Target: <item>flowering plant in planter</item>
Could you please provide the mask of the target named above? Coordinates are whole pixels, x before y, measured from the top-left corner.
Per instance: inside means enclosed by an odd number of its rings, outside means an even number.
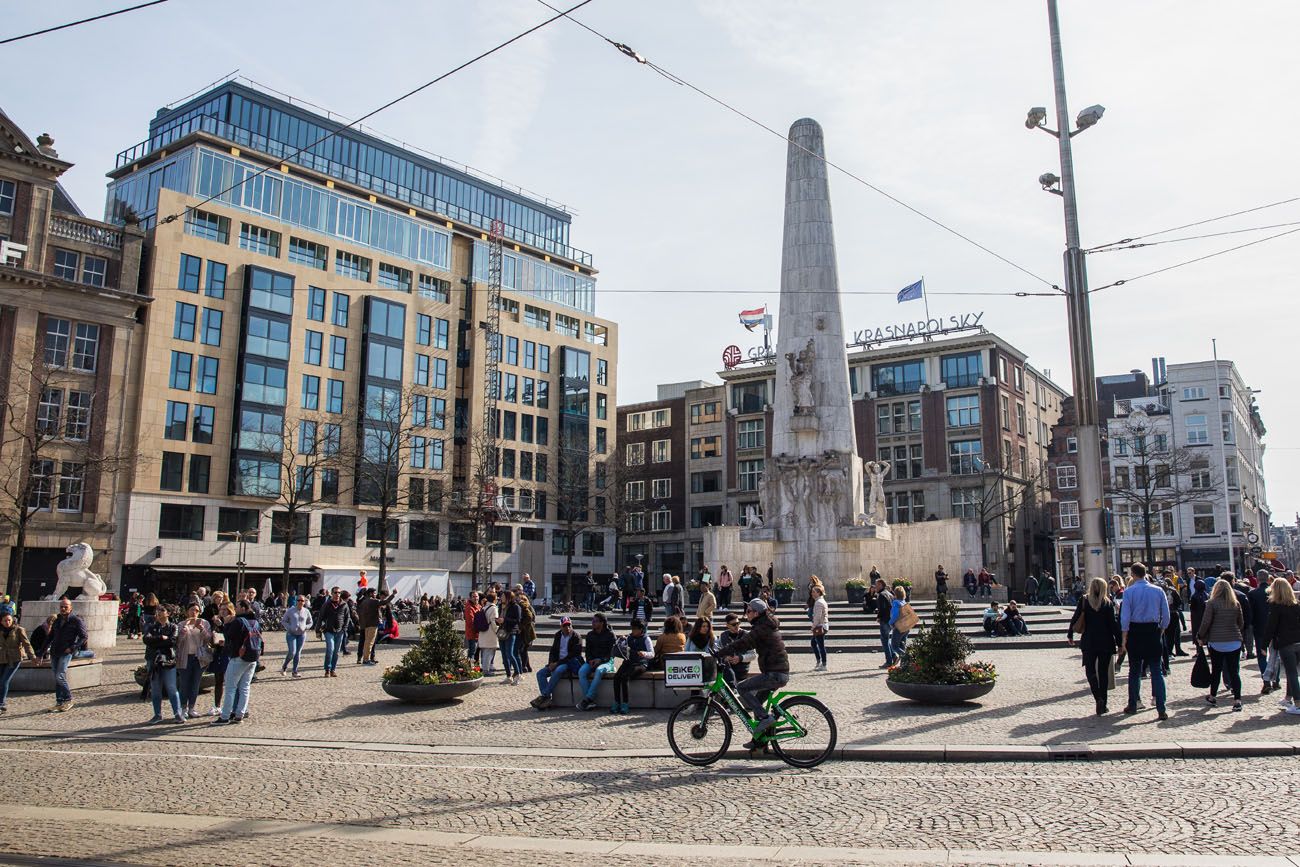
[[[384,682],[394,684],[436,685],[478,679],[483,676],[479,666],[468,659],[463,648],[463,638],[455,628],[450,607],[441,606],[432,610],[430,622],[421,628],[421,641],[405,654],[397,664],[385,670],[383,676]]]
[[[867,585],[866,580],[859,577],[857,578],[850,578],[845,583],[845,587],[851,589],[865,589]]]
[[[889,670],[888,679],[892,682],[949,685],[982,684],[995,682],[997,674],[993,664],[984,662],[968,662],[967,657],[972,649],[971,641],[958,630],[956,620],[957,606],[945,598],[940,598],[936,605],[933,625],[920,624],[916,628],[916,634],[909,640],[903,661]]]
[[[773,588],[776,590],[794,590],[796,585],[793,579],[789,578],[778,578],[773,583]]]

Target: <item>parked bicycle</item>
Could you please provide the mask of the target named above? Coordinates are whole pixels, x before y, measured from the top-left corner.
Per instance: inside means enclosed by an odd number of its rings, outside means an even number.
[[[714,655],[669,654],[665,664],[665,685],[674,688],[703,688],[706,692],[688,697],[673,710],[668,721],[668,739],[673,752],[683,761],[696,766],[707,766],[725,755],[732,738],[732,716],[739,718],[765,753],[769,748],[789,765],[801,768],[817,767],[833,753],[837,739],[837,728],[831,711],[809,691],[779,691],[769,694],[763,706],[776,716],[776,724],[762,734],[755,734],[758,724],[742,703],[735,689],[726,680]]]

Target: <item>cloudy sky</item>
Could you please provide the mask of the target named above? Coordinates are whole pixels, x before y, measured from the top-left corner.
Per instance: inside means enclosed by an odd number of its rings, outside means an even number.
[[[650,399],[657,382],[713,377],[724,346],[753,340],[736,322],[736,311],[778,301],[784,142],[618,53],[592,34],[562,20],[373,119],[372,127],[564,202],[575,212],[572,243],[593,253],[600,272],[599,314],[621,322],[620,402]],[[1052,283],[1061,283],[1061,200],[1038,190],[1037,175],[1057,168],[1054,139],[1023,127],[1027,107],[1053,104],[1045,2],[797,2],[770,0],[593,0],[577,17],[672,72],[779,130],[805,115],[823,123],[829,159]],[[116,152],[144,139],[152,113],[232,71],[350,117],[358,116],[552,14],[535,0],[264,3],[246,7],[173,0],[165,5],[2,47],[7,77],[0,105],[32,134],[50,131],[63,158],[76,162],[66,185],[88,214],[102,211],[104,178]],[[1294,153],[1300,69],[1292,60],[1300,6],[1278,0],[1233,4],[1195,0],[1063,0],[1062,17],[1071,113],[1094,102],[1107,106],[1102,124],[1074,140],[1083,243],[1092,246],[1300,196]],[[1297,314],[1297,233],[1093,295],[1098,373],[1149,369],[1152,355],[1175,363],[1209,358],[1212,337],[1255,389],[1269,433],[1266,467],[1275,520],[1289,520],[1300,507],[1300,407],[1293,394],[1292,342]],[[985,323],[1070,387],[1064,303],[1054,298],[940,296],[936,293],[1041,291],[1045,285],[840,174],[831,176],[842,288],[855,293],[893,291],[924,275],[934,315],[983,310]],[[1295,228],[1286,227],[1089,256],[1090,283],[1099,286]],[[106,0],[9,5],[0,35],[10,35],[131,4]],[[846,331],[912,317],[920,304],[896,305],[888,295],[848,294],[844,300]],[[1300,201],[1154,238],[1160,240],[1300,221]]]

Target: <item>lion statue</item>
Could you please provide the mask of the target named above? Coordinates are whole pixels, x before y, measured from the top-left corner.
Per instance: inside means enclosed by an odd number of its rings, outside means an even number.
[[[56,568],[58,579],[54,593],[44,598],[52,600],[61,598],[68,589],[78,586],[87,598],[97,598],[107,590],[106,585],[96,573],[89,570],[95,554],[89,544],[80,542],[68,546],[65,550],[69,556],[58,564]]]

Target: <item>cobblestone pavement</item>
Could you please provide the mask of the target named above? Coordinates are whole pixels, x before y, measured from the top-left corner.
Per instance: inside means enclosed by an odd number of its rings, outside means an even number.
[[[1300,816],[1287,807],[1297,801],[1300,758],[1117,761],[1097,764],[828,764],[810,773],[750,762],[726,762],[700,771],[667,761],[603,758],[571,764],[528,755],[527,749],[487,731],[494,749],[478,759],[441,759],[375,750],[277,749],[212,742],[68,741],[9,738],[1,748],[12,798],[0,794],[0,851],[136,863],[299,864],[316,857],[333,863],[499,863],[644,865],[722,855],[711,847],[747,846],[771,863],[881,863],[882,856],[854,858],[851,847],[901,850],[891,863],[955,863],[954,853],[1039,852],[1041,857],[997,859],[1003,863],[1063,863],[1049,856],[1099,856],[1092,863],[1134,863],[1103,859],[1121,852],[1186,865],[1200,857],[1251,859],[1289,856],[1300,838]],[[615,845],[670,846],[658,858],[600,850]],[[492,849],[465,850],[446,834],[481,835]],[[816,852],[808,846],[835,847],[835,852]],[[444,835],[435,845],[420,835]],[[731,863],[746,863],[729,849]]]
[[[887,690],[877,655],[831,654],[831,671],[813,674],[811,656],[793,657],[793,688],[814,689],[836,714],[841,746],[891,744],[1009,744],[1013,745],[1265,741],[1300,743],[1300,718],[1279,713],[1273,696],[1259,697],[1259,676],[1245,665],[1245,711],[1234,714],[1226,701],[1212,710],[1188,684],[1190,663],[1177,659],[1171,679],[1169,722],[1158,723],[1152,710],[1128,718],[1116,712],[1125,702],[1123,675],[1107,716],[1097,718],[1074,650],[1021,650],[977,654],[997,664],[1000,674],[998,687],[978,704],[957,708],[926,707],[903,701]],[[304,741],[358,741],[475,747],[490,739],[537,748],[667,750],[664,729],[668,711],[642,710],[626,716],[611,716],[603,709],[586,713],[563,707],[540,715],[526,704],[535,694],[535,683],[527,680],[511,688],[495,677],[460,703],[439,707],[404,706],[385,696],[379,684],[383,666],[358,666],[350,659],[340,666],[336,680],[321,677],[322,644],[309,639],[300,680],[280,676],[274,653],[252,691],[251,718],[232,732],[244,737],[295,738]],[[53,698],[44,694],[12,693],[0,730],[43,729],[110,732],[140,727],[151,713],[130,676],[140,659],[140,645],[133,641],[107,654],[102,687],[77,691],[77,708],[66,714],[47,713]],[[187,735],[220,738],[223,732],[196,721],[183,729]],[[381,663],[393,664],[403,651],[381,647]],[[181,731],[180,727],[164,726],[166,734]],[[269,637],[268,646],[275,647],[279,637]]]

